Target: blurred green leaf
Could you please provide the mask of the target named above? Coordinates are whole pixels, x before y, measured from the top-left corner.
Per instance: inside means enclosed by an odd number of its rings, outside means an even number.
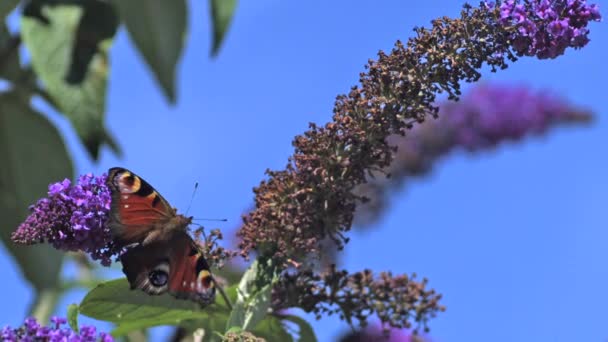
[[[243,329],[237,326],[234,326],[232,327],[225,332],[228,333],[233,333],[238,334],[243,332]]]
[[[300,317],[293,315],[287,315],[279,317],[283,320],[289,321],[297,325],[299,329],[298,334],[299,338],[295,342],[317,342],[317,338],[311,325],[304,319]]]
[[[97,160],[101,144],[108,144],[117,153],[121,153],[104,128],[105,100],[107,85],[108,63],[107,51],[111,43],[109,39],[98,45],[97,52],[89,64],[85,79],[77,87],[66,82],[66,77],[69,73],[72,57],[72,44],[76,38],[76,34],[83,11],[81,7],[75,6],[58,5],[56,6],[42,6],[42,13],[49,23],[45,24],[40,18],[23,15],[21,22],[21,30],[22,38],[30,54],[33,67],[48,92],[54,101],[50,104],[57,106],[57,110],[66,115],[74,126],[79,137],[92,157]]]
[[[187,334],[191,334],[199,329],[203,329],[205,333],[204,334],[203,341],[207,342],[218,341],[222,341],[219,337],[223,331],[227,321],[228,317],[228,312],[224,313],[211,315],[208,319],[198,320],[192,320],[186,321],[179,325],[187,331]]]
[[[262,320],[267,316],[267,312],[271,304],[271,297],[272,287],[277,280],[276,269],[272,264],[271,260],[263,259],[264,260],[256,259],[244,273],[238,285],[237,292],[237,298],[235,302],[225,329],[227,331],[234,327],[239,327],[244,330],[251,331]]]
[[[266,317],[271,304],[272,285],[268,284],[263,288],[261,289],[253,296],[248,304],[244,317],[244,321],[241,329],[248,331],[255,327],[258,323]]]
[[[20,0],[1,0],[0,3],[0,21],[4,21],[5,17],[9,14],[16,8],[19,3]]]
[[[58,302],[61,295],[60,291],[55,287],[51,288],[43,289],[35,291],[34,299],[32,302],[28,311],[28,316],[32,316],[39,322],[43,323],[48,322],[52,314],[55,310]]]
[[[237,0],[210,0],[211,14],[213,29],[212,54],[214,57],[218,53],[232,20],[237,4]]]
[[[72,85],[77,85],[83,82],[87,74],[90,63],[98,52],[100,44],[107,40],[112,39],[116,32],[120,21],[113,5],[101,0],[89,0],[82,3],[83,13],[79,21],[72,48],[70,66],[65,78],[66,82]]]
[[[4,23],[0,23],[0,78],[12,81],[18,80],[21,73],[21,69],[19,55],[19,38],[11,35]]]
[[[161,0],[115,0],[114,3],[119,10],[120,15],[126,26],[132,40],[150,67],[170,102],[175,103],[176,99],[175,82],[176,66],[182,54],[183,50],[187,27],[187,7],[186,0],[175,0],[171,1]]]
[[[264,338],[268,341],[273,341],[290,342],[294,341],[292,336],[287,331],[280,320],[275,317],[269,316],[257,324],[256,328],[251,331],[255,336]]]
[[[177,299],[170,295],[166,294],[159,296],[151,296],[140,290],[131,290],[128,281],[123,278],[103,283],[88,293],[80,305],[81,314],[100,320],[116,323],[118,327],[111,333],[115,336],[121,336],[133,330],[162,325],[179,325],[185,323],[189,320],[199,320],[213,323],[222,329],[228,317],[229,309],[221,297],[217,297],[215,303],[201,309],[197,303],[190,301]],[[225,290],[231,298],[236,296],[236,288],[232,287]]]
[[[230,313],[230,316],[227,322],[224,330],[227,332],[236,327],[242,328],[245,320],[246,306],[247,302],[255,289],[255,282],[258,270],[258,260],[256,259],[249,267],[242,276],[237,287],[237,296],[233,308]]]
[[[38,290],[55,287],[58,281],[63,254],[48,245],[23,246],[14,244],[10,239],[11,234],[29,214],[28,207],[44,196],[49,184],[65,178],[71,178],[73,174],[72,164],[62,138],[56,128],[42,115],[29,107],[29,97],[14,92],[0,93],[0,158],[2,165],[0,169],[0,236],[5,246],[17,261],[26,279]]]
[[[77,332],[79,331],[78,320],[79,308],[77,304],[71,304],[68,306],[67,315],[67,320],[69,325],[71,329]]]

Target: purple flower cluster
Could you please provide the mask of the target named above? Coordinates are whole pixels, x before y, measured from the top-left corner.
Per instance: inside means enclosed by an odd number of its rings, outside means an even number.
[[[106,176],[94,177],[91,173],[79,177],[77,184],[72,184],[69,179],[49,185],[48,198],[41,199],[34,205],[30,207],[31,213],[12,235],[12,240],[18,243],[29,244],[48,242],[58,249],[68,251],[82,251],[91,255],[94,260],[100,260],[103,265],[108,266],[111,262],[111,256],[117,252],[112,246],[110,232],[107,222],[111,199],[110,191],[105,184]]]
[[[62,342],[66,341],[75,342],[110,342],[114,341],[111,335],[102,332],[98,335],[94,326],[85,326],[81,327],[79,332],[75,332],[67,327],[61,327],[66,323],[66,319],[57,317],[52,317],[51,321],[53,325],[49,327],[42,326],[33,318],[27,318],[23,326],[17,328],[5,327],[0,330],[0,340],[8,342],[27,342],[31,341],[50,342]]]
[[[515,31],[512,36],[512,45],[518,55],[535,56],[541,59],[554,58],[564,53],[565,49],[569,47],[580,48],[584,46],[589,42],[587,24],[591,21],[599,21],[601,17],[598,6],[594,4],[588,6],[585,0],[533,0],[529,1],[507,0],[499,4],[501,24],[514,27]]]
[[[483,84],[472,89],[458,102],[447,101],[439,105],[439,119],[431,119],[416,125],[404,136],[392,135],[387,140],[389,144],[397,147],[392,164],[383,170],[392,176],[388,179],[381,174],[356,188],[355,193],[370,200],[357,207],[356,222],[359,227],[373,223],[388,206],[388,194],[410,178],[427,174],[439,159],[456,149],[462,148],[470,152],[476,152],[496,147],[499,143],[510,140],[516,141],[530,135],[544,133],[549,129],[558,125],[569,125],[585,123],[592,119],[591,114],[557,96],[545,91],[535,91],[528,87],[496,84]]]
[[[546,91],[535,92],[531,88],[523,86],[494,85],[485,84],[474,88],[459,102],[447,102],[440,106],[440,119],[421,124],[418,134],[438,135],[432,131],[442,130],[452,141],[444,141],[452,147],[461,146],[470,151],[490,148],[505,140],[518,140],[529,134],[541,134],[551,127],[558,124],[588,122],[591,118],[589,113],[568,103],[563,99]]]

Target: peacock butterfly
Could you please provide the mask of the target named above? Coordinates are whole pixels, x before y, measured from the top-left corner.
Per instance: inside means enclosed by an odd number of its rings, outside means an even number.
[[[114,243],[119,247],[125,247],[126,251],[120,257],[124,272],[133,290],[137,288],[151,295],[159,295],[167,292],[179,299],[190,299],[204,306],[213,301],[215,297],[215,284],[207,263],[198,245],[186,231],[193,218],[181,215],[147,182],[132,172],[123,168],[115,167],[108,170],[107,185],[112,195],[109,224]]]

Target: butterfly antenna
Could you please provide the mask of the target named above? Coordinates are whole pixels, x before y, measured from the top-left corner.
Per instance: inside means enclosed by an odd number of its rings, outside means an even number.
[[[229,221],[225,218],[220,219],[218,218],[193,218],[193,221],[207,221],[222,222],[226,222]]]
[[[194,187],[190,202],[187,208],[185,216],[187,216],[188,213],[190,209],[197,190],[198,188],[199,183],[197,182],[196,182]]]

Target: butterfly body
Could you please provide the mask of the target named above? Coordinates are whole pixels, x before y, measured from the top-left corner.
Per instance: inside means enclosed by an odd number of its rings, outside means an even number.
[[[189,299],[204,305],[213,301],[215,294],[214,283],[207,263],[197,244],[186,231],[193,218],[181,215],[151,186],[144,180],[130,171],[123,168],[111,168],[108,173],[107,183],[112,197],[109,223],[114,243],[121,247],[127,247],[127,251],[120,257],[123,266],[123,270],[133,290],[137,288],[151,295],[158,295],[167,292],[180,299]]]

